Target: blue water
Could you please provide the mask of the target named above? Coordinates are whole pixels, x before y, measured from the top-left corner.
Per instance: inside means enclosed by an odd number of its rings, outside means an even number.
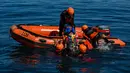
[[[130,28],[130,0],[0,0],[0,53],[0,73],[53,73],[58,73],[62,72],[69,73],[129,73],[130,71],[130,49],[130,37]],[[44,50],[46,49],[33,49],[27,48],[21,45],[10,37],[9,32],[10,27],[14,24],[26,24],[30,23],[34,24],[53,25],[58,25],[59,23],[60,13],[69,6],[73,7],[75,10],[75,23],[78,27],[84,24],[88,24],[90,26],[94,26],[99,24],[103,24],[107,25],[111,27],[111,35],[121,39],[127,43],[127,46],[122,48],[117,48],[116,50],[103,53],[95,52],[85,56],[83,61],[77,58],[65,58],[55,55],[56,54],[52,52],[52,49]],[[61,65],[65,65],[62,68]]]

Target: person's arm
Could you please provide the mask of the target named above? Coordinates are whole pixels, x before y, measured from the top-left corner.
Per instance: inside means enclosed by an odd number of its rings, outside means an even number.
[[[59,29],[59,35],[62,36],[63,29],[65,24],[65,19],[63,11],[60,16],[60,20]]]
[[[73,16],[72,16],[70,24],[73,26],[74,26],[74,29],[76,27],[74,23],[74,13]]]
[[[85,38],[86,39],[90,41],[90,39],[84,32],[83,35]]]

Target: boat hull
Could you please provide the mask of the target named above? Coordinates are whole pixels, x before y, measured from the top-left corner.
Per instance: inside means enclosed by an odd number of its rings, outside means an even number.
[[[35,25],[31,25],[21,24],[17,24],[19,25],[15,25],[11,26],[10,31],[11,37],[18,42],[22,44],[31,48],[50,48],[54,47],[55,43],[59,40],[62,40],[63,38],[62,36],[58,36],[59,33],[58,26],[51,26]],[[118,45],[122,47],[126,45],[125,42],[124,42],[121,40],[117,38],[114,38],[111,37],[107,38],[109,41],[113,41],[114,46],[115,45]],[[83,37],[82,33],[83,35],[83,33],[80,27],[76,27],[76,36],[78,40],[82,39]]]

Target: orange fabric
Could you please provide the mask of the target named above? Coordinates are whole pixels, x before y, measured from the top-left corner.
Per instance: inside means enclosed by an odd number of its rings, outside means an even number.
[[[14,33],[20,36],[30,40],[34,41],[36,37],[25,31],[18,29],[17,29],[13,31]]]
[[[31,25],[29,26],[25,25],[21,25],[22,28],[29,31],[42,36],[49,36],[50,35],[52,31],[59,31],[57,26],[37,26]]]
[[[48,44],[53,45],[54,44],[54,40],[53,39],[49,39],[41,37],[38,37],[34,35],[30,34],[30,33],[20,29],[15,28],[17,29],[14,29],[14,25],[11,29],[12,30],[11,34],[14,39],[19,42],[23,44],[32,48],[36,47],[39,48],[45,48],[42,46],[40,46],[34,43],[44,44]],[[42,42],[38,39],[42,39],[46,41],[47,42]],[[31,43],[27,41],[29,41],[33,42]],[[17,35],[12,35],[14,34],[16,34]],[[22,37],[25,39],[20,38]],[[12,33],[13,33],[13,34],[12,34]]]
[[[22,28],[29,31],[42,36],[49,37],[51,37],[48,35],[50,35],[52,31],[56,31],[59,32],[59,27],[57,26],[50,26],[44,25],[46,26],[41,26],[29,25],[30,26],[25,25],[21,25]],[[76,33],[79,39],[81,36],[81,38],[84,37],[80,34],[82,34],[82,30],[81,27],[76,27],[75,30],[76,28]],[[55,36],[54,38],[58,37],[59,36]]]
[[[61,51],[63,50],[64,46],[62,43],[56,45],[56,50]]]
[[[51,39],[44,38],[40,37],[37,37],[25,31],[18,29],[17,29],[13,31],[14,33],[20,36],[25,38],[34,42],[41,43],[39,40],[40,39],[46,40],[47,41],[43,44],[54,44],[54,41]]]
[[[87,25],[83,25],[82,28],[82,30],[84,30],[88,29],[88,26]]]
[[[93,49],[93,47],[91,43],[87,40],[83,43],[88,47],[89,50]]]
[[[99,33],[97,32],[93,32],[90,36],[91,40],[92,39]]]
[[[18,28],[16,27],[18,26],[13,25],[11,28],[12,32],[11,30],[11,36],[17,41],[21,43],[23,43],[28,46],[35,47],[40,47],[38,48],[42,47],[44,46],[42,46],[36,45],[35,42],[38,43],[42,44],[40,43],[42,42],[40,42],[38,37],[30,33],[25,31]],[[39,35],[47,36],[45,38],[41,37],[41,39],[43,39],[47,41],[48,42],[43,43],[46,44],[54,44],[54,43],[53,39],[63,39],[63,37],[55,36],[54,37],[50,36],[49,36],[49,32],[50,33],[53,31],[58,31],[58,26],[43,26],[29,25],[30,26],[26,25],[21,25],[22,28],[29,31]],[[123,47],[124,46],[127,44],[121,40],[117,38],[108,38],[108,40],[113,41],[115,42],[112,44],[117,44]],[[76,27],[76,32],[77,36],[76,34],[77,40],[79,38],[83,38],[84,35],[82,31],[81,27]],[[92,47],[91,43],[87,40],[85,43],[87,45],[88,45],[89,48],[93,48]],[[20,38],[22,37],[31,41],[35,43],[31,43],[23,39]],[[95,32],[92,34],[91,33],[91,37],[96,35],[99,33]],[[18,35],[13,35],[16,34]],[[49,38],[47,37],[51,37]]]
[[[84,44],[80,44],[79,47],[80,52],[85,53],[86,53],[87,49],[87,48]]]
[[[122,47],[123,47],[127,44],[126,43],[117,38],[108,38],[109,41],[114,41],[113,45],[114,44],[119,45]]]

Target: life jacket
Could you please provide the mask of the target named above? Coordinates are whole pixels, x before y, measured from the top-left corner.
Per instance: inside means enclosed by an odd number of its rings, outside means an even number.
[[[95,37],[100,36],[101,38],[103,36],[109,37],[110,36],[110,29],[107,28],[107,29],[104,28],[103,30],[103,27],[101,28],[101,26],[87,29],[85,32],[86,34],[90,39],[94,39]],[[105,27],[105,26],[104,27]]]
[[[99,32],[96,31],[90,28],[84,31],[85,32],[85,36],[86,34],[90,39],[94,39],[98,34]]]
[[[98,32],[94,32],[89,35],[91,39],[95,38],[98,34]]]

